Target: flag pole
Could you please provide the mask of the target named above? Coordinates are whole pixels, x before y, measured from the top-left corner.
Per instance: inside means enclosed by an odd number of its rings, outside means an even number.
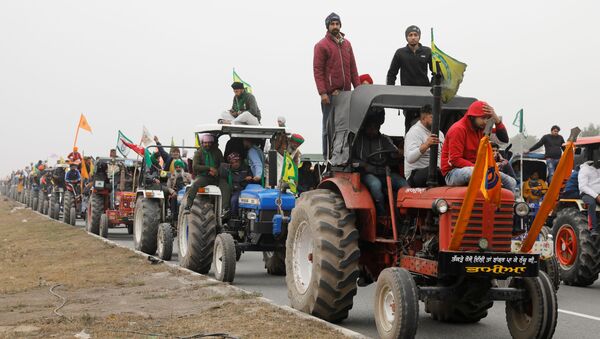
[[[74,141],[73,148],[76,147],[76,143],[78,138],[78,134],[80,129],[81,123],[81,115],[80,118],[79,122],[77,126],[75,139]]]

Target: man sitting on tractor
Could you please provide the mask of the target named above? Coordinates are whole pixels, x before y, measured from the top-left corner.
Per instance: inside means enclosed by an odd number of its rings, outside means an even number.
[[[218,169],[224,160],[222,152],[214,142],[214,136],[208,133],[201,136],[201,147],[195,152],[193,160],[193,168],[195,179],[189,191],[185,208],[185,212],[188,213],[192,206],[199,188],[211,185],[218,185]]]
[[[383,188],[386,184],[386,166],[393,166],[399,162],[399,152],[389,137],[380,132],[380,127],[384,121],[384,111],[370,112],[369,116],[365,118],[365,122],[354,143],[354,149],[353,156],[354,162],[358,162],[361,173],[361,180],[368,188],[374,201],[376,210],[378,216],[385,216],[385,197],[383,192]],[[395,196],[398,189],[406,185],[406,180],[398,173],[395,172],[391,174],[392,189]]]
[[[65,173],[65,182],[73,184],[79,183],[81,179],[80,171],[76,168],[79,166],[75,163],[73,161],[70,165],[70,169]]]
[[[223,206],[224,210],[230,209],[232,218],[238,215],[239,205],[239,196],[241,191],[247,186],[248,182],[252,182],[253,178],[247,165],[242,163],[240,153],[232,152],[227,156],[228,164],[222,163],[219,169],[219,176],[222,184],[220,185],[223,197]]]
[[[218,119],[218,123],[223,124],[246,125],[260,125],[261,115],[260,110],[258,107],[256,99],[253,94],[246,91],[243,83],[239,82],[234,82],[231,86],[234,92],[233,104],[230,110],[223,112],[222,119]]]
[[[529,179],[523,185],[523,196],[527,203],[536,203],[540,201],[546,193],[548,189],[548,185],[545,181],[540,179],[538,171],[534,171],[531,175]]]
[[[169,178],[167,183],[167,187],[169,194],[169,204],[174,224],[177,219],[178,215],[177,194],[181,189],[192,182],[192,177],[190,173],[185,172],[185,163],[180,159],[176,159],[178,160],[173,161],[174,165],[174,172]]]
[[[588,224],[592,235],[597,236],[600,231],[597,218],[596,209],[597,205],[600,204],[600,149],[595,149],[592,154],[593,161],[589,161],[581,165],[578,177],[579,186],[579,190],[582,196],[582,200],[588,205]]]
[[[488,119],[495,119],[496,130],[503,133],[506,128],[496,115],[494,109],[485,102],[481,101],[475,101],[468,109],[464,117],[451,126],[446,135],[446,138],[442,148],[441,163],[441,171],[448,186],[467,186],[471,178],[476,159],[480,141],[484,135],[484,130],[487,123]],[[516,184],[516,180],[508,175],[501,172],[500,174],[503,187],[515,192]]]
[[[263,151],[256,145],[254,143],[251,139],[247,138],[243,140],[244,149],[248,150],[246,158],[248,162],[253,178],[253,183],[258,183],[259,185],[262,181],[264,170],[265,159]]]

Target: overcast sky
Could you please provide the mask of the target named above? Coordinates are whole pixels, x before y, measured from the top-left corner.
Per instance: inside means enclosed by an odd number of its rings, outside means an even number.
[[[422,43],[430,45],[429,28],[435,28],[436,44],[448,54],[468,64],[459,95],[472,96],[488,101],[509,125],[520,108],[524,108],[526,127],[530,134],[539,136],[548,132],[551,124],[560,124],[566,138],[569,127],[600,123],[596,106],[600,68],[595,57],[600,54],[597,17],[600,4],[596,1],[300,1],[73,1],[50,1],[0,0],[0,138],[4,149],[0,169],[0,175],[55,153],[65,156],[71,149],[80,112],[85,113],[94,133],[81,132],[77,146],[88,155],[106,156],[115,143],[119,129],[136,142],[140,139],[143,124],[167,144],[173,135],[178,144],[183,138],[189,146],[193,141],[194,125],[215,122],[220,112],[232,104],[232,67],[253,86],[265,125],[274,123],[278,115],[286,116],[290,130],[301,133],[307,140],[303,148],[304,153],[320,152],[321,112],[312,71],[313,45],[325,35],[324,18],[333,10],[341,16],[343,30],[353,46],[360,74],[369,73],[377,83],[385,83],[386,73],[395,50],[405,45],[404,30],[410,24],[418,25],[423,32]],[[403,120],[390,115],[383,130],[390,134],[404,135]],[[516,127],[509,126],[509,135],[517,133]]]

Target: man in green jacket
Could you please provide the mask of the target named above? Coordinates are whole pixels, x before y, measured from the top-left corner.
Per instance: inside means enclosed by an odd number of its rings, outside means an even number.
[[[224,160],[222,153],[214,141],[214,136],[208,133],[201,136],[201,146],[194,154],[192,167],[195,178],[187,198],[187,202],[185,208],[186,214],[191,208],[199,188],[211,185],[219,185],[218,173],[218,169]]]
[[[260,110],[258,107],[256,99],[253,94],[247,92],[244,87],[243,83],[239,82],[234,82],[231,86],[234,92],[233,104],[230,110],[223,112],[222,118],[218,120],[218,123],[223,124],[250,125],[260,125],[261,115]]]

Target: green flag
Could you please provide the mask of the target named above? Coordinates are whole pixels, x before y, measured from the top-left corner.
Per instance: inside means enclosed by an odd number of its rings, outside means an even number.
[[[251,85],[241,79],[239,75],[236,72],[234,67],[233,72],[233,81],[236,82],[241,82],[244,86],[245,90],[249,93],[252,93],[252,89]]]
[[[519,129],[519,133],[522,134],[523,134],[524,137],[527,137],[527,133],[525,128],[524,123],[523,109],[520,109],[517,113],[514,120],[512,124]]]
[[[467,66],[468,65],[459,61],[446,54],[435,45],[433,35],[433,29],[431,29],[431,36],[432,64],[434,73],[438,72],[437,65],[441,66],[439,70],[442,74],[443,78],[442,87],[442,101],[445,103],[449,102],[456,94],[460,84],[463,80],[463,76]]]

